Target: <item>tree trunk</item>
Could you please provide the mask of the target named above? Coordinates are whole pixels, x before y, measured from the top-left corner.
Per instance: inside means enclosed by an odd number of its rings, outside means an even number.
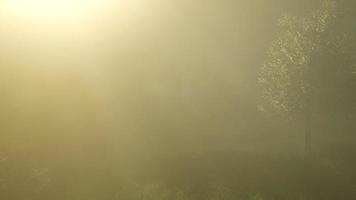
[[[311,104],[309,99],[306,104],[305,111],[305,152],[309,154],[312,150],[312,129],[311,127],[312,123],[312,119]]]

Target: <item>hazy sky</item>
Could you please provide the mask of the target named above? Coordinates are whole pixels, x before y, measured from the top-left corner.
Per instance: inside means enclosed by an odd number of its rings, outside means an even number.
[[[11,117],[6,120],[16,123],[31,126],[36,122],[41,130],[46,128],[40,125],[47,119],[49,126],[63,126],[59,123],[88,124],[117,121],[117,117],[127,118],[132,112],[127,106],[140,111],[140,102],[150,98],[154,103],[157,98],[168,105],[176,101],[179,96],[184,98],[189,103],[189,96],[197,96],[203,98],[222,92],[222,99],[231,96],[238,96],[236,105],[242,102],[249,102],[254,107],[252,99],[255,95],[256,73],[264,57],[266,49],[274,33],[277,18],[285,12],[295,12],[304,5],[300,2],[276,0],[272,1],[258,0],[222,1],[202,0],[192,1],[188,0],[172,1],[155,0],[89,1],[60,1],[36,0],[23,2],[19,1],[2,1],[0,20],[1,34],[0,39],[1,85],[3,93],[1,101]]]

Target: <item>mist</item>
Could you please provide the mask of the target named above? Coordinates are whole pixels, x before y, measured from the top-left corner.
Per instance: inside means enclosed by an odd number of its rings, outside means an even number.
[[[303,1],[279,0],[237,0],[206,1],[170,0],[75,1],[33,0],[25,2],[16,1],[0,1],[0,200],[7,200],[142,200],[197,200],[201,199],[220,200],[238,199],[255,200],[284,200],[353,199],[356,194],[355,152],[356,112],[356,72],[355,3],[350,0]]]

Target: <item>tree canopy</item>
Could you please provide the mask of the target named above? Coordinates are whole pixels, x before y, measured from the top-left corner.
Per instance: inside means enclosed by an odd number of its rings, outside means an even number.
[[[325,0],[320,7],[310,15],[306,16],[290,16],[286,15],[280,18],[278,24],[280,30],[268,50],[267,60],[260,70],[259,77],[259,82],[263,91],[262,96],[265,101],[263,110],[273,111],[279,114],[287,114],[288,117],[293,118],[303,113],[309,109],[313,109],[313,113],[332,113],[350,111],[351,106],[355,101],[351,98],[355,84],[355,80],[353,77],[354,60],[352,46],[351,37],[345,34],[338,32],[337,26],[339,18],[336,1]]]

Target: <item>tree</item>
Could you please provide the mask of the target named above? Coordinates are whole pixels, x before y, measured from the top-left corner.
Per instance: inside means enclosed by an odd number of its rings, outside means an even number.
[[[280,30],[273,41],[268,50],[267,59],[265,63],[261,68],[259,72],[259,82],[262,90],[263,110],[272,111],[289,119],[295,120],[299,119],[304,121],[305,131],[305,147],[307,152],[311,151],[312,123],[314,114],[343,114],[351,110],[351,104],[355,102],[352,98],[353,76],[353,59],[350,38],[345,34],[338,32],[337,23],[339,18],[335,1],[327,0],[322,2],[322,5],[310,15],[306,16],[284,16],[279,19],[278,25]]]

